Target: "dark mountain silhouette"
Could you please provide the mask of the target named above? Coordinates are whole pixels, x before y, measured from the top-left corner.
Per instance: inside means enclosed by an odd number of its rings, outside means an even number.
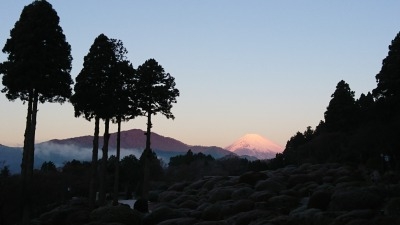
[[[158,149],[166,151],[171,151],[186,152],[190,146],[172,138],[162,136],[152,132],[151,137],[151,145],[152,149]],[[144,149],[146,140],[145,131],[138,129],[133,129],[125,131],[121,131],[121,148],[132,149]],[[75,137],[61,140],[55,139],[48,141],[52,143],[66,145],[74,145],[85,148],[91,148],[92,146],[93,136],[87,136]],[[117,140],[117,136],[115,132],[110,134],[109,146],[112,148],[116,146]],[[100,147],[103,141],[103,137],[100,137],[99,139]]]
[[[205,154],[209,154],[214,157],[219,158],[224,156],[231,153],[230,152],[222,148],[214,146],[206,147],[208,146],[194,146],[188,145],[182,142],[172,138],[162,136],[156,133],[152,132],[151,137],[151,147],[154,151],[159,152],[186,153],[190,149],[195,153],[201,152]],[[138,129],[133,129],[125,131],[121,131],[121,149],[138,149],[142,150],[145,148],[146,140],[145,131]],[[65,145],[71,145],[76,146],[82,148],[92,148],[93,136],[80,136],[82,137],[77,137],[59,140],[60,139],[55,139],[45,142],[38,144],[40,145],[52,143],[52,144]],[[111,149],[115,149],[117,144],[117,137],[116,133],[111,133],[110,136],[109,145]],[[103,140],[100,136],[99,142],[101,147]]]
[[[35,151],[35,168],[39,168],[44,161],[52,161],[56,166],[61,167],[66,162],[74,159],[82,161],[91,161],[93,136],[83,136],[64,139],[56,139],[36,144]],[[161,158],[164,162],[168,163],[170,157],[184,154],[190,149],[195,153],[209,154],[215,158],[220,158],[232,153],[222,148],[214,146],[209,147],[205,146],[191,146],[172,138],[162,136],[152,132],[151,141],[152,150],[156,152],[157,156]],[[132,154],[139,158],[145,147],[146,137],[143,130],[137,129],[134,129],[121,132],[121,157]],[[19,173],[22,154],[22,148],[14,148],[0,145],[0,166],[8,165],[12,173]],[[110,137],[110,141],[109,145],[110,155],[115,155],[117,133],[112,133]],[[103,140],[101,136],[99,142],[99,151],[101,151]]]
[[[11,172],[18,172],[20,171],[20,167],[22,155],[22,148],[15,147],[11,147],[5,146],[0,144],[0,168],[1,170],[4,166],[8,166]]]

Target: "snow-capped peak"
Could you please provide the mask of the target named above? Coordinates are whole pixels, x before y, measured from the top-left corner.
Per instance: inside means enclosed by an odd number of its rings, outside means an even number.
[[[247,134],[242,137],[226,148],[226,149],[235,153],[239,155],[247,155],[254,156],[260,159],[271,158],[275,157],[275,154],[282,152],[283,148],[271,141],[257,134]]]

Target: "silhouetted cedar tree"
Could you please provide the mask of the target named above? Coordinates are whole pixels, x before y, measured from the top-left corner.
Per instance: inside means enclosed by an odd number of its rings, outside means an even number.
[[[376,76],[377,86],[372,92],[374,97],[376,98],[379,105],[379,108],[383,109],[384,115],[382,116],[386,119],[399,114],[400,108],[400,31],[393,40],[389,46],[389,51],[387,56],[382,62],[382,66],[380,72]]]
[[[360,122],[363,123],[367,123],[372,120],[374,120],[376,116],[375,115],[374,111],[376,107],[375,106],[375,102],[371,92],[368,92],[367,95],[363,94],[361,94],[359,99],[356,102],[357,106],[359,110]]]
[[[120,151],[121,139],[120,135],[121,131],[121,121],[127,121],[141,115],[141,112],[138,107],[137,102],[136,96],[135,75],[135,70],[132,66],[130,62],[125,58],[127,51],[123,46],[121,41],[116,42],[116,47],[118,54],[121,58],[117,61],[117,71],[115,93],[115,97],[113,102],[114,106],[114,113],[113,122],[117,124],[118,127],[117,134],[116,161],[115,159],[114,187],[113,204],[118,205],[119,184],[120,156]]]
[[[1,92],[6,93],[7,98],[12,101],[18,98],[24,102],[27,102],[27,117],[24,142],[23,157],[21,167],[23,198],[23,214],[22,218],[23,224],[27,224],[29,220],[30,216],[31,195],[30,190],[34,161],[34,147],[36,122],[38,103],[51,102],[64,103],[71,95],[71,84],[73,83],[70,75],[72,58],[71,55],[71,47],[67,42],[62,29],[59,25],[59,17],[51,4],[46,1],[36,1],[24,7],[19,19],[10,33],[10,37],[7,41],[3,49],[4,53],[8,54],[8,59],[0,65],[0,71],[3,75],[3,81],[4,88]]]
[[[299,161],[300,154],[298,150],[298,148],[306,143],[306,139],[303,133],[302,133],[298,131],[297,133],[288,140],[284,150],[283,153],[284,157],[286,161],[285,163],[291,164],[294,163],[298,163]]]
[[[400,123],[400,31],[389,45],[389,50],[388,54],[382,62],[382,66],[380,72],[376,75],[377,87],[371,92],[376,100],[376,109],[375,114],[379,116],[380,120],[380,125],[376,127],[375,131],[381,154],[384,155],[389,156],[390,163],[396,164],[395,167],[400,168],[400,164],[398,162],[400,158],[400,150],[399,152],[400,145],[398,139],[400,133],[399,129]]]
[[[123,157],[121,161],[120,162],[120,183],[122,187],[123,185],[124,192],[126,196],[126,200],[132,198],[132,194],[135,189],[136,189],[138,181],[140,180],[140,164],[138,159],[133,155],[130,155]]]
[[[314,136],[315,131],[313,130],[311,126],[308,126],[304,132],[303,134],[306,142],[311,141]]]
[[[357,115],[358,109],[354,97],[354,91],[351,91],[350,86],[344,81],[342,80],[337,84],[335,92],[331,95],[332,99],[330,101],[326,111],[324,115],[325,119],[325,125],[328,132],[333,132],[348,131],[354,129],[357,125]]]
[[[137,75],[136,86],[138,106],[147,118],[146,145],[146,147],[142,154],[145,156],[144,176],[142,184],[142,197],[147,198],[149,181],[149,174],[148,157],[152,157],[152,152],[150,144],[151,132],[152,125],[151,120],[152,115],[160,113],[168,119],[174,119],[174,116],[171,111],[172,107],[172,104],[177,102],[176,99],[179,95],[179,90],[175,88],[175,79],[170,74],[165,72],[163,67],[154,59],[148,59],[147,61],[138,67],[136,75]]]
[[[297,132],[295,136],[294,136],[288,141],[286,147],[288,153],[289,151],[289,155],[287,158],[289,162],[294,163],[299,163],[305,160],[311,160],[309,159],[313,157],[311,156],[310,155],[310,150],[307,146],[308,143],[314,138],[315,134],[314,130],[309,125],[303,133]]]
[[[320,120],[319,124],[316,127],[314,133],[314,137],[318,136],[326,132],[326,128],[325,121],[321,120]]]
[[[106,172],[108,155],[109,125],[110,120],[119,117],[121,120],[122,105],[127,102],[125,95],[120,94],[127,90],[122,90],[126,85],[124,82],[125,71],[131,67],[125,56],[127,52],[120,40],[110,39],[105,34],[100,34],[95,40],[88,53],[84,58],[84,65],[77,77],[74,89],[75,93],[71,98],[71,102],[74,106],[76,117],[83,115],[88,121],[95,117],[95,128],[93,144],[92,165],[92,175],[89,196],[91,206],[94,206],[95,196],[95,186],[97,166],[99,130],[99,120],[103,118],[105,122],[104,141],[102,152],[102,160],[99,178],[99,205],[105,204],[105,194]]]

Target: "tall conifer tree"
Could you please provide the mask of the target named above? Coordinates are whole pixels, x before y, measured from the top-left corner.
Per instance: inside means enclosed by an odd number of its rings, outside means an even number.
[[[173,119],[175,118],[171,111],[172,107],[172,104],[177,102],[176,99],[179,95],[179,90],[175,88],[175,78],[168,73],[165,72],[163,67],[154,59],[150,59],[137,68],[137,81],[136,85],[138,106],[147,118],[146,143],[146,147],[142,154],[141,158],[144,158],[144,176],[142,186],[142,194],[146,199],[149,186],[149,160],[153,154],[151,147],[151,129],[152,127],[151,116],[160,113],[168,119]]]
[[[99,205],[105,204],[106,184],[106,174],[108,154],[109,132],[109,124],[112,119],[118,123],[118,132],[120,132],[121,121],[133,118],[133,114],[137,108],[132,102],[134,97],[131,89],[134,77],[134,70],[130,64],[126,59],[127,50],[123,47],[122,41],[108,38],[105,34],[100,34],[95,40],[84,60],[84,64],[83,68],[76,78],[75,93],[71,98],[71,102],[74,106],[75,110],[75,116],[79,116],[83,115],[87,120],[95,119],[95,128],[93,144],[92,161],[92,171],[89,194],[90,204],[93,208],[95,202],[96,184],[98,161],[99,119],[104,119],[105,123],[102,152],[102,158],[100,166],[99,183]],[[119,154],[119,140],[118,142],[118,156]]]
[[[356,126],[358,109],[357,108],[356,102],[354,98],[354,91],[351,90],[349,86],[345,81],[342,80],[337,84],[335,92],[331,95],[332,99],[330,100],[329,104],[325,113],[325,125],[327,130],[331,132],[342,131],[347,131],[354,128]]]
[[[71,102],[74,106],[76,117],[83,115],[88,120],[95,119],[95,128],[93,144],[92,161],[92,172],[89,193],[90,204],[93,208],[95,199],[98,160],[99,120],[104,118],[105,122],[105,127],[102,160],[99,179],[99,200],[100,204],[104,204],[105,200],[105,166],[108,156],[109,124],[114,109],[113,100],[115,96],[114,92],[116,84],[118,80],[116,77],[117,65],[116,41],[107,37],[106,35],[100,34],[95,40],[88,53],[84,58],[84,64],[82,69],[76,78],[76,83],[74,89],[75,92],[71,98]]]
[[[389,51],[387,56],[382,62],[382,66],[380,72],[376,75],[377,87],[373,90],[373,94],[375,98],[376,98],[380,108],[386,111],[385,115],[393,116],[398,114],[400,110],[400,31],[393,40],[389,46]]]
[[[21,166],[22,184],[23,214],[22,218],[23,224],[27,224],[30,218],[31,204],[31,188],[34,160],[34,148],[36,124],[36,120],[38,108],[38,103],[51,102],[64,103],[71,95],[71,84],[73,83],[70,75],[72,58],[71,55],[71,47],[67,42],[62,29],[59,25],[59,17],[51,4],[44,0],[42,1],[36,1],[24,7],[19,19],[10,33],[10,37],[3,48],[3,52],[8,54],[8,60],[2,63],[0,67],[0,71],[3,75],[3,84],[5,88],[1,91],[6,94],[7,98],[12,101],[18,98],[28,104],[25,134],[22,161]]]

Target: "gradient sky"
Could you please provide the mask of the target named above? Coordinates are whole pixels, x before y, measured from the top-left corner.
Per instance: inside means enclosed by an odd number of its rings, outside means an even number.
[[[168,121],[161,114],[153,118],[153,131],[165,136],[176,138],[188,144],[226,147],[246,133],[258,133],[282,146],[298,131],[303,132],[307,126],[315,127],[321,120],[337,83],[343,78],[356,94],[356,98],[376,87],[375,75],[379,72],[383,58],[387,56],[388,46],[400,29],[400,1],[391,0],[383,1],[356,0],[352,1],[310,1],[260,0],[246,1],[226,0],[176,1],[91,0],[79,1],[49,0],[60,17],[60,24],[72,49],[73,67],[71,74],[74,79],[82,68],[83,59],[96,37],[101,33],[113,38],[122,40],[129,53],[128,57],[135,67],[154,57],[175,79],[181,95],[172,110],[177,119]],[[89,122],[82,118],[75,118],[71,103],[62,104],[46,103],[39,106],[36,142],[93,134],[94,121]],[[0,92],[0,144],[11,146],[22,146],[27,107],[21,101],[9,102],[4,94]],[[0,0],[0,45],[2,49],[24,6],[33,2],[25,0]],[[146,129],[145,118],[138,118],[122,125],[124,130],[135,128]],[[0,61],[6,60],[7,55],[1,52]],[[111,132],[116,132],[116,126],[112,125]]]

